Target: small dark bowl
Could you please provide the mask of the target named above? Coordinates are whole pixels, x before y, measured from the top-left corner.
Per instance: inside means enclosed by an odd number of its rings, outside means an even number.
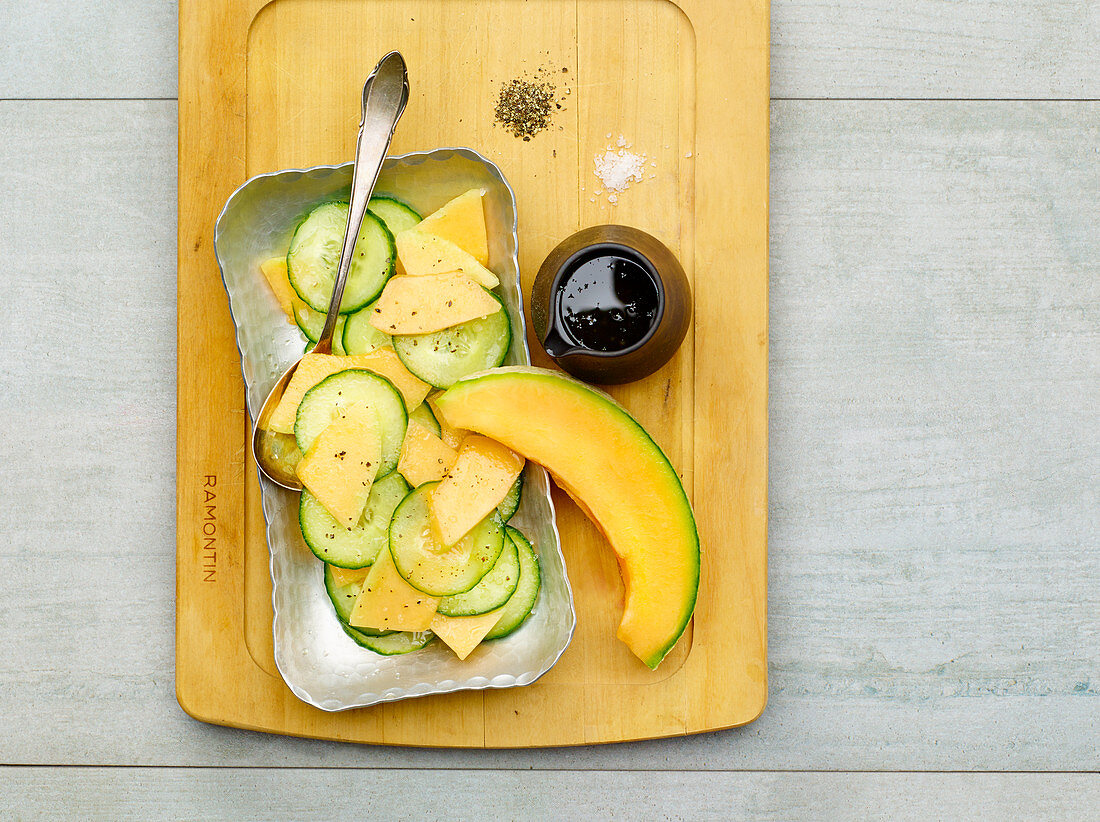
[[[673,356],[686,335],[692,315],[692,297],[689,284],[679,261],[660,241],[641,230],[626,226],[604,225],[583,229],[564,240],[550,253],[540,268],[532,287],[531,310],[534,329],[544,349],[565,371],[585,381],[600,384],[620,384],[638,380],[655,372]],[[644,337],[629,347],[612,351],[595,350],[576,343],[559,329],[554,328],[560,283],[580,257],[601,251],[611,252],[634,260],[648,270],[657,287],[658,304],[654,322]]]

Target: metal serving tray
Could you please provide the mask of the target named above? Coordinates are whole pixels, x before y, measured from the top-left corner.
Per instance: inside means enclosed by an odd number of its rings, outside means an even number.
[[[330,712],[412,697],[470,689],[503,688],[530,684],[551,668],[570,642],[575,624],[573,598],[565,570],[547,473],[539,466],[527,465],[522,502],[512,522],[533,541],[539,556],[543,584],[535,608],[525,624],[509,637],[483,644],[463,662],[438,641],[406,656],[385,657],[359,647],[341,629],[323,586],[323,564],[305,547],[298,525],[298,495],[260,478],[273,585],[275,662],[287,685],[302,701]],[[349,191],[351,163],[264,174],[250,179],[229,197],[215,227],[215,249],[236,329],[249,410],[253,423],[268,392],[286,368],[301,356],[305,338],[287,320],[259,270],[259,262],[286,252],[294,229],[313,205]],[[374,193],[395,195],[426,215],[464,191],[477,187],[484,191],[491,267],[501,280],[501,294],[513,327],[513,343],[505,364],[529,365],[517,254],[515,194],[497,167],[478,153],[464,148],[444,148],[387,158]]]

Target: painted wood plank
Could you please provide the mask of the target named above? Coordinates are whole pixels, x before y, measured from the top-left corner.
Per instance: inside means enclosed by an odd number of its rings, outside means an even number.
[[[358,748],[213,728],[184,717],[172,694],[174,310],[175,108],[171,103],[0,103],[0,155],[27,159],[0,169],[6,201],[0,245],[10,303],[1,316],[0,374],[19,390],[0,394],[0,412],[13,435],[0,440],[4,463],[27,467],[9,476],[1,518],[0,677],[0,761],[22,763],[274,764],[498,768],[865,768],[1097,769],[1100,557],[1096,552],[1098,455],[1089,435],[1097,430],[1100,241],[1094,229],[1100,189],[1094,157],[1100,131],[1100,107],[1094,104],[775,103],[772,114],[770,704],[760,721],[743,730],[687,739],[598,748],[502,753]]]
[[[1100,61],[1095,60],[1095,44],[1100,38],[1100,9],[1091,0],[1029,1],[1007,4],[993,0],[974,0],[964,3],[928,0],[899,5],[888,0],[850,0],[842,4],[817,0],[776,0],[772,4],[772,92],[775,97],[1100,98]],[[91,0],[40,3],[32,0],[9,0],[0,6],[0,98],[89,97],[176,97],[177,4],[171,0],[128,0],[107,4]]]
[[[1094,774],[992,774],[669,772],[504,771],[491,774],[468,770],[250,769],[14,768],[0,770],[0,815],[26,820],[65,818],[211,820],[326,820],[348,818],[411,820],[453,818],[467,820],[634,819],[643,808],[645,818],[659,820],[890,820],[896,822],[948,819],[960,821],[1016,818],[1024,807],[1029,818],[1057,821],[1095,818],[1100,811],[1100,777]]]
[[[1100,61],[1096,56],[1096,45],[1100,40],[1100,7],[1091,0],[1003,2],[996,0],[917,0],[901,4],[883,0],[847,0],[841,4],[831,0],[778,0],[772,3],[772,96],[778,97],[1043,98],[1100,98]]]
[[[177,3],[173,0],[117,0],[107,3],[96,0],[5,0],[0,7],[0,98],[171,98],[176,96],[177,58]]]

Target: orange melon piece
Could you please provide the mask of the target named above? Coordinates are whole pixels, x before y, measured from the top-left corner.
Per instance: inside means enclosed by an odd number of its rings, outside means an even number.
[[[426,233],[448,240],[467,252],[483,266],[489,266],[488,246],[483,201],[483,192],[479,189],[472,189],[455,198],[424,219],[417,227]]]
[[[401,394],[407,409],[411,410],[422,402],[432,387],[410,374],[392,349],[387,347],[365,354],[350,356],[341,356],[309,353],[303,356],[278,404],[266,423],[266,429],[280,433],[293,434],[297,408],[306,392],[327,377],[344,370],[362,368],[388,379]]]
[[[352,569],[347,569],[333,565],[328,565],[332,575],[335,586],[341,588],[354,584],[360,584],[364,581],[370,570],[369,566],[364,568]]]
[[[455,461],[447,475],[433,491],[431,498],[432,526],[444,545],[454,545],[485,517],[491,513],[504,498],[523,469],[524,459],[496,441],[483,436],[471,435],[464,439]]]
[[[379,630],[425,631],[432,623],[440,599],[427,595],[413,587],[400,576],[393,562],[391,553],[384,549],[379,554],[369,571],[349,618],[349,624],[353,627],[364,627]]]
[[[449,273],[394,277],[389,280],[370,313],[370,322],[378,330],[391,335],[432,333],[471,320],[487,316],[503,309],[502,304],[466,275]]]
[[[413,488],[427,482],[434,482],[442,479],[453,465],[458,454],[454,448],[446,444],[430,430],[411,418],[408,423],[397,470]]]
[[[293,434],[297,408],[306,392],[315,385],[327,377],[349,367],[346,362],[348,358],[329,355],[310,353],[302,357],[282,397],[266,423],[267,429],[280,433]]]
[[[432,410],[441,430],[440,436],[444,443],[457,450],[461,445],[462,441],[469,432],[464,430],[455,428],[442,419],[441,415],[435,412],[435,397],[430,397],[426,401],[429,406]]]
[[[407,276],[447,273],[462,273],[488,289],[499,285],[499,278],[467,252],[449,240],[423,232],[418,226],[398,234],[395,240],[398,257]]]
[[[434,401],[438,419],[487,436],[548,469],[600,528],[617,557],[625,588],[624,612],[617,634],[647,666],[655,669],[685,630],[695,607],[700,574],[700,545],[692,509],[675,469],[642,427],[609,396],[551,370],[509,366],[459,381]]]
[[[430,628],[462,661],[468,656],[501,619],[506,606],[501,607],[481,615],[460,617],[450,617],[436,613],[430,624]]]
[[[260,269],[272,290],[279,304],[291,323],[295,323],[294,310],[294,302],[300,301],[289,282],[287,271],[286,256],[268,259],[260,264]]]
[[[408,371],[392,347],[386,346],[364,354],[340,357],[346,368],[364,368],[389,380],[402,396],[407,411],[411,412],[414,408],[422,403],[431,389],[428,383],[424,382]]]
[[[296,472],[302,483],[336,520],[348,528],[353,528],[361,517],[381,460],[381,433],[377,414],[369,408],[352,404],[345,409],[345,414],[323,429],[296,467]]]

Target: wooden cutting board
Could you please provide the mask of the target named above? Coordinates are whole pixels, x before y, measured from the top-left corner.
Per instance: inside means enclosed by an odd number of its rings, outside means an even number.
[[[744,724],[758,717],[766,701],[768,6],[766,0],[351,0],[180,0],[179,92],[177,696],[185,711],[204,721],[284,734],[397,745],[500,747],[583,744],[687,734]],[[393,153],[460,145],[476,148],[499,164],[517,193],[525,299],[541,261],[560,240],[581,227],[604,223],[630,224],[656,235],[678,255],[694,287],[693,329],[674,361],[642,382],[611,390],[653,435],[682,475],[695,509],[703,547],[701,588],[693,626],[656,672],[648,671],[615,637],[623,593],[617,565],[602,538],[564,494],[555,493],[562,541],[579,617],[575,639],[555,668],[531,687],[436,696],[332,714],[298,702],[278,675],[272,658],[271,588],[258,485],[247,447],[250,431],[232,322],[211,245],[215,220],[229,194],[251,175],[283,168],[344,162],[352,158],[363,81],[379,57],[394,48],[408,61],[412,95],[392,148]],[[561,102],[548,129],[524,142],[493,123],[500,87],[516,77],[553,83]],[[646,157],[644,175],[611,204],[594,172],[594,158],[623,144]],[[549,364],[532,337],[535,365]]]

